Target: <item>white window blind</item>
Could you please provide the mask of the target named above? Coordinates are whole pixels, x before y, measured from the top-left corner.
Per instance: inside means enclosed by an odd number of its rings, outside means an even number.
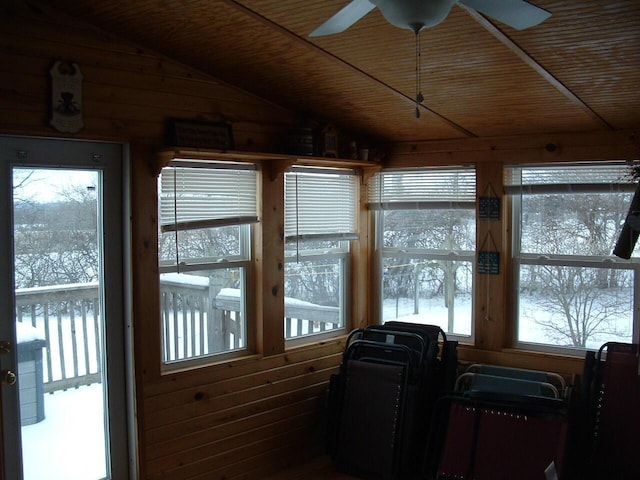
[[[367,192],[369,209],[377,210],[384,209],[395,210],[449,208],[475,208],[476,194],[476,185],[475,170],[471,167],[434,167],[430,168],[391,170],[384,170],[373,177],[369,183]]]
[[[256,195],[257,175],[256,166],[252,164],[235,164],[202,162],[174,161],[169,166],[162,169],[160,180],[160,220],[162,232],[251,223],[258,221]]]
[[[357,178],[353,170],[343,169],[315,168],[305,168],[295,167],[285,174],[285,236],[287,240],[300,239],[357,239],[356,224],[357,203],[356,194]]]
[[[505,192],[509,194],[573,193],[605,192],[610,191],[634,191],[637,185],[631,175],[631,165],[620,162],[592,162],[594,163],[542,165],[530,165],[508,166],[504,168],[504,178]]]

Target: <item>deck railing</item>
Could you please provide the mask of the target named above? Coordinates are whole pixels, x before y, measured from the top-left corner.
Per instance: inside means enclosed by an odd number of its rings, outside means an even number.
[[[164,278],[161,282],[161,310],[164,344],[163,353],[165,361],[172,361],[244,348],[247,342],[239,289],[210,287],[206,280],[192,283]],[[285,338],[289,339],[339,328],[341,323],[339,308],[334,306],[324,306],[285,297]]]
[[[43,371],[44,391],[49,392],[101,382],[101,320],[98,284],[94,283],[65,285],[20,289],[16,289],[16,318],[18,322],[29,325],[34,331],[33,337],[45,340],[46,346],[43,352]]]
[[[16,289],[16,318],[22,327],[34,331],[29,337],[45,340],[46,346],[43,351],[43,380],[45,393],[101,382],[102,317],[100,310],[98,283],[64,285],[21,289]],[[206,278],[204,282],[189,283],[161,280],[161,323],[163,335],[163,355],[165,362],[221,352],[245,347],[247,340],[239,290],[228,288],[210,288]],[[340,328],[339,307],[323,306],[285,298],[285,337],[289,339]]]

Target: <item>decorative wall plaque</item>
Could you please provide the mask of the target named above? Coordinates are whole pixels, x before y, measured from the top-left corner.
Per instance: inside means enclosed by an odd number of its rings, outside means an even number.
[[[169,137],[168,142],[173,146],[189,147],[207,149],[232,150],[234,145],[231,125],[223,122],[209,122],[193,120],[183,120],[173,119],[169,121]]]
[[[488,232],[478,253],[477,266],[477,270],[479,274],[483,274],[498,275],[500,272],[499,268],[500,262],[500,254],[492,237],[491,232]]]
[[[53,65],[50,71],[51,81],[51,116],[50,123],[52,127],[61,132],[70,133],[76,133],[84,127],[83,117],[82,86],[83,76],[77,64],[75,63],[63,61],[56,61]]]
[[[499,275],[499,252],[495,251],[479,251],[478,254],[478,273],[482,274]]]
[[[479,208],[478,215],[480,220],[499,220],[501,216],[500,209],[500,198],[496,194],[491,184],[489,183],[483,195],[479,199]]]

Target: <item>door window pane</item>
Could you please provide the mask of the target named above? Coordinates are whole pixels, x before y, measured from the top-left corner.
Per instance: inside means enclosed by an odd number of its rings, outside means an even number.
[[[109,476],[107,417],[105,400],[107,392],[104,351],[104,325],[102,302],[102,265],[100,173],[93,171],[17,168],[13,170],[14,275],[18,348],[18,375],[24,480],[56,479],[73,480],[101,479]]]

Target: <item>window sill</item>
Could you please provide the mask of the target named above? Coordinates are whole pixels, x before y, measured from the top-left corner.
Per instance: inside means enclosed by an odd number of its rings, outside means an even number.
[[[289,353],[302,350],[328,346],[333,345],[337,347],[341,354],[344,350],[348,334],[349,333],[343,330],[330,334],[330,333],[298,338],[298,339],[286,341],[285,353]]]
[[[214,355],[197,359],[184,361],[173,364],[167,364],[163,365],[161,375],[165,377],[177,374],[181,374],[195,372],[199,372],[205,369],[212,371],[223,369],[227,369],[232,366],[242,365],[248,363],[253,363],[262,359],[263,355],[254,353],[240,352],[233,356],[226,354]]]

